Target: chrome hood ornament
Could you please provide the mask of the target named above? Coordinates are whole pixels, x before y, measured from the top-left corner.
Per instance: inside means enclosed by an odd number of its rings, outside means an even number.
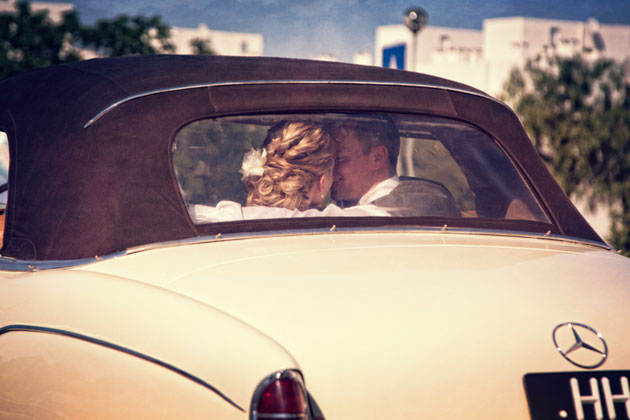
[[[584,324],[572,322],[568,322],[556,326],[553,331],[553,340],[557,350],[567,361],[578,367],[588,369],[593,369],[599,367],[606,361],[608,354],[608,348],[606,342],[601,334],[591,327]]]

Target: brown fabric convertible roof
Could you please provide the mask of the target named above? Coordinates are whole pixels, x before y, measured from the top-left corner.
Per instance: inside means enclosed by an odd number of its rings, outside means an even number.
[[[516,117],[507,107],[469,87],[432,76],[367,66],[289,59],[167,55],[91,60],[39,70],[0,82],[0,127],[9,137],[11,161],[6,222],[2,255],[27,260],[63,260],[94,257],[120,251],[133,246],[192,237],[209,233],[192,224],[180,196],[170,162],[171,137],[182,124],[203,117],[259,112],[364,111],[425,113],[455,118],[474,124],[497,139],[523,172],[553,220],[553,232],[594,241],[602,241],[570,202],[544,167]],[[106,112],[86,127],[87,123],[111,105],[123,101]],[[300,221],[305,226],[316,226],[319,221]],[[267,221],[257,230],[272,228]]]

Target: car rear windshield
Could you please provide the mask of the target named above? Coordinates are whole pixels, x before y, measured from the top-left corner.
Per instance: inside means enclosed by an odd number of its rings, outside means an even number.
[[[457,120],[425,115],[313,113],[236,116],[198,120],[184,126],[176,133],[172,149],[173,165],[182,196],[193,221],[198,224],[250,219],[327,216],[480,218],[521,220],[550,223],[542,206],[509,157],[492,137],[475,127]]]

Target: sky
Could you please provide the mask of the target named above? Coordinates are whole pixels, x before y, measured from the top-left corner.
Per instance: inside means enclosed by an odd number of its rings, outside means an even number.
[[[82,24],[90,24],[101,18],[112,18],[119,14],[152,16],[159,15],[169,26],[192,27],[204,22],[210,29],[263,34],[264,38],[264,55],[301,58],[310,58],[320,54],[330,54],[343,61],[351,61],[354,53],[361,51],[373,52],[376,26],[401,24],[403,15],[408,8],[418,6],[423,8],[429,15],[429,25],[456,28],[481,29],[483,20],[488,18],[521,16],[526,17],[583,21],[592,16],[601,23],[630,25],[630,0],[398,0],[57,0],[57,2],[73,3],[79,13]]]

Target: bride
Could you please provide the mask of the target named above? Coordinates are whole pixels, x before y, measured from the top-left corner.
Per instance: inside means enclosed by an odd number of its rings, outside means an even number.
[[[327,197],[333,181],[333,170],[335,159],[335,142],[322,126],[303,122],[281,122],[270,129],[262,146],[262,151],[252,150],[245,155],[241,171],[248,193],[246,205],[231,201],[220,201],[216,207],[193,205],[191,209],[191,216],[198,222],[213,222],[248,219],[260,219],[292,217],[345,216],[390,216],[387,212],[373,205],[362,205],[342,209],[334,204],[328,204],[324,209],[319,208]]]

